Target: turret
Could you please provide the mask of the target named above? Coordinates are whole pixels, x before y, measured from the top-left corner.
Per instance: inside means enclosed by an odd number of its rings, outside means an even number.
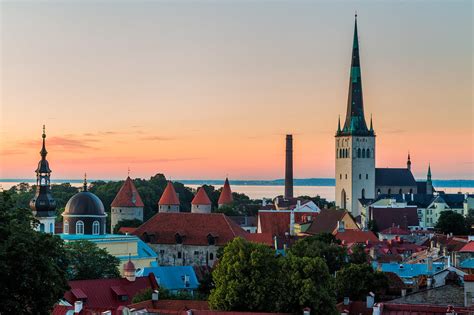
[[[191,212],[194,213],[211,213],[212,204],[204,188],[205,187],[200,187],[197,192],[191,203],[192,207],[191,208]]]
[[[219,208],[225,205],[229,205],[233,203],[232,191],[231,190],[228,178],[226,177],[224,185],[218,200],[218,206]]]
[[[136,270],[135,266],[131,260],[131,255],[129,255],[129,261],[123,265],[123,274],[126,279],[131,282],[134,282],[136,278]]]
[[[143,216],[144,204],[137,189],[129,175],[127,178],[114,199],[111,204],[111,230],[112,232],[117,223],[123,220],[132,220],[136,219],[143,222]]]
[[[161,213],[166,212],[179,212],[180,210],[180,203],[179,198],[177,194],[171,181],[168,181],[167,185],[158,203],[159,212]]]
[[[56,202],[52,195],[50,185],[50,174],[52,172],[46,159],[47,153],[45,142],[46,137],[45,128],[43,124],[42,144],[42,148],[40,152],[41,157],[36,170],[36,191],[35,195],[30,202],[30,206],[35,216],[40,222],[38,227],[39,231],[50,233],[54,234],[54,229],[56,214]]]

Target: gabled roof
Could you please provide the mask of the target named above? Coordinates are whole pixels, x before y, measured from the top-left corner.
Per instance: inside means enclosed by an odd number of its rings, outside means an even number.
[[[376,168],[375,177],[375,183],[376,187],[379,186],[405,187],[408,186],[413,187],[417,187],[416,181],[413,175],[409,169],[405,168]]]
[[[457,307],[464,307],[464,291],[462,287],[457,285],[444,285],[438,287],[424,290],[409,294],[408,293],[405,297],[401,297],[385,303],[393,305],[394,304],[407,304],[411,305],[415,304],[423,304],[427,306],[446,306],[451,305]]]
[[[465,196],[462,194],[438,194],[440,195],[436,198],[435,202],[442,202],[444,201],[450,208],[455,209],[463,208],[464,200],[465,202]]]
[[[474,241],[472,241],[468,243],[459,250],[459,252],[467,252],[474,253]]]
[[[374,233],[370,231],[366,231],[351,229],[346,229],[343,231],[338,231],[334,233],[334,236],[338,239],[343,242],[344,245],[347,245],[357,243],[365,243],[368,241],[374,243],[378,242],[378,239]]]
[[[180,202],[176,192],[173,185],[171,181],[168,181],[167,185],[158,203],[160,205],[180,205]]]
[[[128,308],[137,310],[141,310],[145,309],[149,312],[157,313],[162,314],[180,314],[179,310],[180,311],[195,310],[209,310],[209,306],[207,301],[193,300],[160,300],[156,301],[150,300],[140,302],[128,305]]]
[[[393,226],[390,227],[385,229],[380,232],[380,234],[397,235],[409,235],[410,233],[406,230],[399,227]]]
[[[321,209],[320,213],[316,216],[310,226],[306,231],[306,233],[311,234],[328,233],[332,233],[337,227],[338,221],[342,220],[345,215],[346,215],[347,211],[343,210],[325,209]]]
[[[192,266],[156,266],[152,267],[145,267],[143,270],[143,276],[147,276],[152,272],[158,280],[159,278],[159,285],[169,290],[194,290],[198,288],[199,284],[197,277]],[[185,278],[186,274],[189,277],[187,285],[185,282]]]
[[[227,177],[224,184],[224,185],[218,200],[218,205],[220,205],[231,204],[233,201],[232,193],[228,179]]]
[[[144,207],[143,202],[131,178],[127,176],[127,178],[114,199],[111,204],[111,207]]]
[[[281,237],[290,232],[290,223],[291,211],[287,210],[276,210],[264,211],[260,210],[258,213],[258,222],[259,232],[268,234],[274,236],[279,236]],[[310,215],[314,217],[320,215],[316,212],[294,211],[295,223],[299,223],[303,221],[303,217]]]
[[[197,192],[191,203],[193,205],[211,205],[211,202],[204,188],[202,187],[200,187],[197,191]]]
[[[416,207],[410,207],[396,208],[387,206],[389,207],[369,207],[370,214],[369,219],[376,221],[377,226],[380,230],[384,230],[393,226],[399,226],[403,228],[403,229],[407,229],[411,226],[419,226],[419,221]]]
[[[348,305],[346,305],[342,302],[338,303],[336,306],[337,310],[341,313],[345,313],[349,315],[372,315],[373,313],[373,309],[371,308],[367,308],[367,302],[365,301],[350,301]]]
[[[154,275],[151,274],[146,277],[138,277],[133,281],[129,281],[124,278],[87,280],[69,281],[70,290],[65,292],[64,299],[73,305],[76,300],[85,299],[83,303],[83,308],[86,310],[115,310],[120,306],[126,306],[138,292],[147,288],[158,289],[158,285]],[[118,298],[116,292],[129,296],[127,301],[123,301]],[[74,292],[81,292],[81,296],[77,297]]]
[[[176,234],[179,233],[182,239],[182,243],[186,245],[208,245],[208,235],[214,236],[216,245],[221,246],[239,236],[245,238],[248,233],[244,230],[228,217],[221,213],[157,213],[151,218],[139,227],[133,234],[140,237],[146,242],[157,244],[176,244]]]

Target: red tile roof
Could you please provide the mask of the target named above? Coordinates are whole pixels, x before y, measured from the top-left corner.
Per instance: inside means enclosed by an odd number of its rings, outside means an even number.
[[[232,193],[228,179],[227,177],[224,184],[224,185],[218,200],[218,205],[220,205],[231,204],[233,201]]]
[[[469,275],[464,275],[464,281],[470,282],[474,282],[474,275],[472,274],[467,274]]]
[[[180,202],[176,192],[173,185],[171,181],[168,181],[167,185],[158,203],[160,205],[180,205]]]
[[[65,292],[64,299],[73,305],[76,300],[85,299],[83,306],[84,310],[109,310],[114,311],[120,306],[127,305],[138,292],[147,288],[158,289],[158,285],[154,276],[151,272],[147,277],[137,277],[135,281],[131,282],[124,278],[86,280],[70,281],[69,284],[71,290]],[[128,295],[128,301],[121,301],[117,296],[117,292]],[[76,295],[80,290],[80,298]]]
[[[182,238],[183,244],[188,245],[208,245],[208,235],[215,236],[216,245],[221,246],[239,236],[245,238],[249,234],[239,226],[232,220],[223,214],[219,213],[157,213],[150,219],[139,227],[133,234],[141,238],[146,242],[161,244],[176,244],[176,234],[179,233]]]
[[[446,306],[440,306],[424,304],[398,304],[387,302],[379,304],[381,308],[381,315],[446,315],[448,307]],[[470,307],[453,307],[452,309],[457,313],[455,314],[463,315],[472,314],[474,308]]]
[[[160,300],[156,301],[148,300],[137,303],[131,304],[127,308],[133,308],[137,310],[141,310],[145,309],[149,312],[159,313],[161,314],[164,310],[166,313],[170,313],[166,311],[185,311],[190,309],[197,310],[209,310],[209,305],[207,301],[193,300]]]
[[[202,187],[200,187],[197,192],[191,203],[193,204],[191,205],[211,205],[211,202],[204,188]]]
[[[355,243],[365,243],[368,241],[374,243],[378,242],[378,239],[374,233],[370,231],[366,231],[351,229],[345,229],[343,233],[338,231],[334,233],[335,237],[343,242],[343,244],[347,245]]]
[[[459,250],[459,252],[469,252],[473,253],[474,251],[474,241],[472,241],[468,243]]]
[[[394,226],[387,228],[380,232],[381,234],[398,235],[409,235],[410,233],[406,230],[399,227]]]
[[[259,232],[269,234],[273,236],[285,236],[285,234],[290,232],[290,211],[280,210],[274,211],[258,211],[258,220]],[[309,215],[314,217],[318,215],[316,212],[298,212],[294,211],[295,219],[295,223],[299,223],[303,222],[303,217]]]
[[[264,244],[270,246],[274,247],[274,240],[272,234],[268,233],[249,233],[246,237],[247,240],[251,242],[256,243]]]
[[[373,313],[373,309],[371,308],[367,308],[367,303],[363,301],[350,301],[348,305],[344,305],[342,302],[337,304],[336,306],[339,312],[343,314],[343,311],[347,311],[346,313],[349,315],[372,315]]]
[[[342,220],[346,213],[346,210],[325,209],[321,209],[320,213],[315,217],[311,225],[306,231],[306,233],[311,234],[317,234],[326,232],[327,233],[332,233],[338,226],[338,221]]]
[[[74,307],[72,306],[59,305],[55,305],[51,314],[52,315],[66,315],[68,311],[74,310]]]
[[[127,176],[127,178],[114,199],[111,204],[111,207],[145,207],[142,200],[131,178]]]

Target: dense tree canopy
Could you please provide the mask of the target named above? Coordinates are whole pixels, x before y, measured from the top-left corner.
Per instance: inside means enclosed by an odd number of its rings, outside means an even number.
[[[0,197],[0,286],[0,314],[49,314],[53,306],[63,295],[68,288],[66,277],[67,262],[65,260],[66,255],[62,241],[59,237],[48,234],[36,232],[31,227],[37,225],[29,209],[20,209],[14,206],[14,199],[11,192],[1,192]]]
[[[320,234],[302,239],[295,243],[290,249],[290,253],[299,257],[313,257],[311,258],[319,257],[323,259],[328,267],[331,274],[342,268],[347,263],[347,252],[345,248],[340,245],[338,240],[330,233],[322,233]]]
[[[129,219],[125,220],[122,220],[117,223],[114,228],[113,231],[114,234],[118,234],[121,227],[139,227],[139,226],[144,223],[140,220],[136,219]]]
[[[335,282],[338,299],[341,300],[345,297],[348,297],[352,300],[363,300],[370,292],[374,292],[377,295],[383,294],[388,287],[388,280],[383,272],[375,271],[367,262],[362,264],[349,264],[337,272]]]
[[[450,210],[446,211],[442,211],[438,219],[438,221],[435,227],[437,229],[441,232],[446,234],[451,233],[455,235],[465,235],[469,233],[470,229],[470,225],[464,216],[460,214]]]
[[[365,246],[361,244],[357,244],[351,247],[351,252],[349,256],[349,259],[350,263],[357,264],[361,264],[370,262],[369,261],[369,256],[366,254],[365,250]]]
[[[118,268],[120,263],[119,259],[111,255],[104,249],[99,248],[94,242],[83,240],[66,243],[66,256],[69,263],[68,274],[68,280],[75,280],[96,279],[105,278],[116,278],[121,276]]]

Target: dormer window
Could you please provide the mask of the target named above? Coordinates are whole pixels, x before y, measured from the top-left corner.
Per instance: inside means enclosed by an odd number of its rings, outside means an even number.
[[[216,241],[214,236],[212,234],[208,234],[207,237],[208,245],[215,245],[215,241]]]

